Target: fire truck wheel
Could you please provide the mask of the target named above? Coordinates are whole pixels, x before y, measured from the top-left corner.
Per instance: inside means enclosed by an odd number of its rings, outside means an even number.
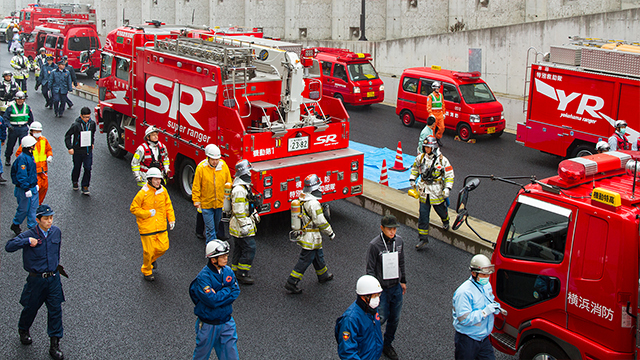
[[[472,133],[471,129],[469,125],[465,123],[460,123],[457,128],[457,131],[458,135],[462,141],[467,141],[472,138]]]
[[[571,157],[582,157],[592,155],[596,152],[592,146],[584,145],[580,145],[575,148],[571,154]]]
[[[344,101],[343,96],[339,94],[335,94],[335,98],[339,100],[340,102],[344,104]]]
[[[543,339],[533,339],[524,344],[520,351],[518,359],[521,360],[553,360],[568,359],[568,357],[560,347],[550,341]]]
[[[404,125],[408,127],[414,126],[413,125],[415,121],[413,114],[410,111],[406,110],[400,114],[400,117],[403,124]]]
[[[178,185],[182,194],[186,199],[191,200],[193,180],[195,173],[196,165],[194,161],[187,158],[182,161],[180,165]]]
[[[128,153],[124,149],[120,147],[120,143],[121,135],[119,128],[115,123],[111,122],[109,126],[106,134],[107,138],[107,144],[109,151],[111,155],[117,158],[122,158]]]

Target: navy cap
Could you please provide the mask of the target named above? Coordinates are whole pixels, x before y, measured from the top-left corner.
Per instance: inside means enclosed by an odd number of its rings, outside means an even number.
[[[50,216],[54,214],[54,212],[50,206],[46,204],[39,205],[36,211],[36,217],[46,216]]]
[[[397,228],[399,225],[395,216],[393,215],[384,215],[381,221],[381,225],[384,227],[391,228]]]
[[[59,65],[60,64],[65,64],[64,61],[65,60],[60,60],[56,63]]]
[[[65,55],[61,58],[64,60],[68,60],[68,57],[69,56]]]

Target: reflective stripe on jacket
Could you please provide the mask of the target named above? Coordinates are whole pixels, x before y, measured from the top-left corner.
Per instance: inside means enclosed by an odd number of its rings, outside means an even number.
[[[424,203],[428,195],[431,204],[439,204],[445,201],[443,194],[444,188],[452,189],[454,182],[454,172],[452,167],[447,158],[440,154],[433,156],[422,153],[417,156],[411,169],[410,180],[415,180],[417,189],[420,194],[420,201]],[[433,174],[434,181],[430,182],[424,182],[422,175],[428,171],[434,161]]]
[[[29,120],[29,113],[30,109],[27,104],[23,104],[22,108],[18,110],[17,104],[13,103],[10,108],[12,109],[10,116],[10,124],[19,126],[28,124]]]
[[[44,136],[40,136],[37,140],[37,142],[34,148],[33,155],[36,165],[37,173],[46,173],[48,170],[47,156],[52,156],[52,148],[49,142]],[[16,152],[16,156],[19,156],[22,152],[22,146],[20,146]]]
[[[250,205],[248,199],[249,192],[245,185],[235,185],[232,190],[231,196],[232,208],[232,217],[229,224],[229,234],[237,238],[255,236],[256,232],[256,226],[254,221],[249,212],[250,210]]]
[[[169,171],[170,160],[168,155],[168,151],[165,145],[160,142],[150,146],[146,141],[137,148],[132,158],[131,164],[131,168],[135,175],[141,175],[146,182],[146,173],[151,166],[155,159],[161,165],[157,168],[162,171],[164,167],[165,172]],[[156,148],[158,155],[157,160],[154,155],[152,147]]]
[[[297,240],[298,244],[303,248],[307,250],[313,250],[322,248],[322,238],[321,231],[327,235],[333,234],[333,231],[330,225],[326,219],[321,205],[317,199],[309,194],[302,193],[299,199],[301,203],[302,234]]]
[[[442,110],[443,108],[443,99],[442,94],[438,94],[437,98],[434,92],[433,92],[428,96],[431,104],[429,111],[434,110]]]

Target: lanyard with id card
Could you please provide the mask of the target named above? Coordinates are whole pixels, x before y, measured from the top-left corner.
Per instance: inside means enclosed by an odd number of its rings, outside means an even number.
[[[381,234],[382,241],[385,247],[386,252],[382,253],[382,266],[383,280],[388,280],[397,279],[400,277],[399,272],[399,258],[398,253],[395,249],[395,240],[393,246],[393,251],[389,252],[384,239]]]

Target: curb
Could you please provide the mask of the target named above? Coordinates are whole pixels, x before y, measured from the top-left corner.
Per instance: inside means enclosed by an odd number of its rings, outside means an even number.
[[[77,88],[73,89],[72,94],[85,99],[98,103],[99,101],[99,97],[97,93],[97,89],[94,90],[96,91],[90,91],[94,89],[95,88],[92,88],[86,87],[90,89],[89,90],[79,89]]]

